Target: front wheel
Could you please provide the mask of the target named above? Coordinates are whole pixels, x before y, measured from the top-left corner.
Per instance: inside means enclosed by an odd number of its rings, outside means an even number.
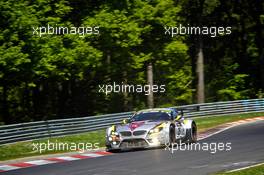
[[[121,151],[121,149],[112,149],[111,147],[107,146],[106,147],[106,151],[108,152],[117,153]]]
[[[175,131],[175,127],[171,126],[170,125],[169,139],[170,145],[172,145],[176,142]]]

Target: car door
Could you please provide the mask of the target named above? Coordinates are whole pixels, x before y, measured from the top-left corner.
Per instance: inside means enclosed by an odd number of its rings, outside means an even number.
[[[175,121],[175,130],[176,134],[175,132],[176,136],[176,139],[180,139],[184,137],[185,135],[185,129],[183,123],[179,121]]]

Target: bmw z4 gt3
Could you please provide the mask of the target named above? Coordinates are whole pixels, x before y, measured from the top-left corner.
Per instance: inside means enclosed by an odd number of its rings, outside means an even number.
[[[194,121],[189,119],[184,119],[183,113],[179,113],[177,109],[173,108],[156,108],[152,109],[143,110],[136,112],[131,118],[123,120],[123,124],[114,125],[106,129],[106,147],[108,151],[136,148],[144,148],[157,147],[169,144],[172,144],[180,141],[183,143],[192,143],[197,141],[197,129],[196,125]]]

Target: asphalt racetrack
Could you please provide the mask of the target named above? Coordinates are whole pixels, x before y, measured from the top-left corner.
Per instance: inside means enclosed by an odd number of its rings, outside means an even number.
[[[210,151],[176,151],[172,154],[170,151],[162,149],[142,150],[118,153],[108,156],[100,157],[92,159],[86,159],[74,161],[33,167],[6,172],[0,174],[13,175],[168,175],[176,174],[179,175],[191,175],[208,174],[219,171],[234,169],[253,164],[264,162],[264,121],[257,121],[257,122],[240,125],[229,129],[198,142],[201,143],[224,143],[231,142],[232,149],[229,151],[219,151],[214,154],[210,153]]]

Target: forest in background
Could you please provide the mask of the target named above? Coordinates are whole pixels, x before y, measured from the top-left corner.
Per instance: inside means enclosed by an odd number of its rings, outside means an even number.
[[[166,107],[194,103],[233,100],[253,98],[263,98],[264,92],[264,1],[254,0],[144,0],[55,0],[1,0],[0,5],[0,123],[5,124],[60,118],[76,117],[135,110],[150,107]],[[129,84],[148,84],[148,71],[150,67],[154,84],[166,85],[166,93],[155,93],[153,102],[143,93],[112,93],[108,95],[98,92],[98,86],[104,84],[122,83]],[[174,38],[164,34],[164,26],[179,26],[180,24],[194,26],[215,26],[232,27],[232,34],[214,37],[203,35],[180,35]],[[46,24],[64,26],[100,26],[100,34],[83,37],[76,35],[47,35],[40,37],[32,34],[32,27],[41,26],[48,26]]]

